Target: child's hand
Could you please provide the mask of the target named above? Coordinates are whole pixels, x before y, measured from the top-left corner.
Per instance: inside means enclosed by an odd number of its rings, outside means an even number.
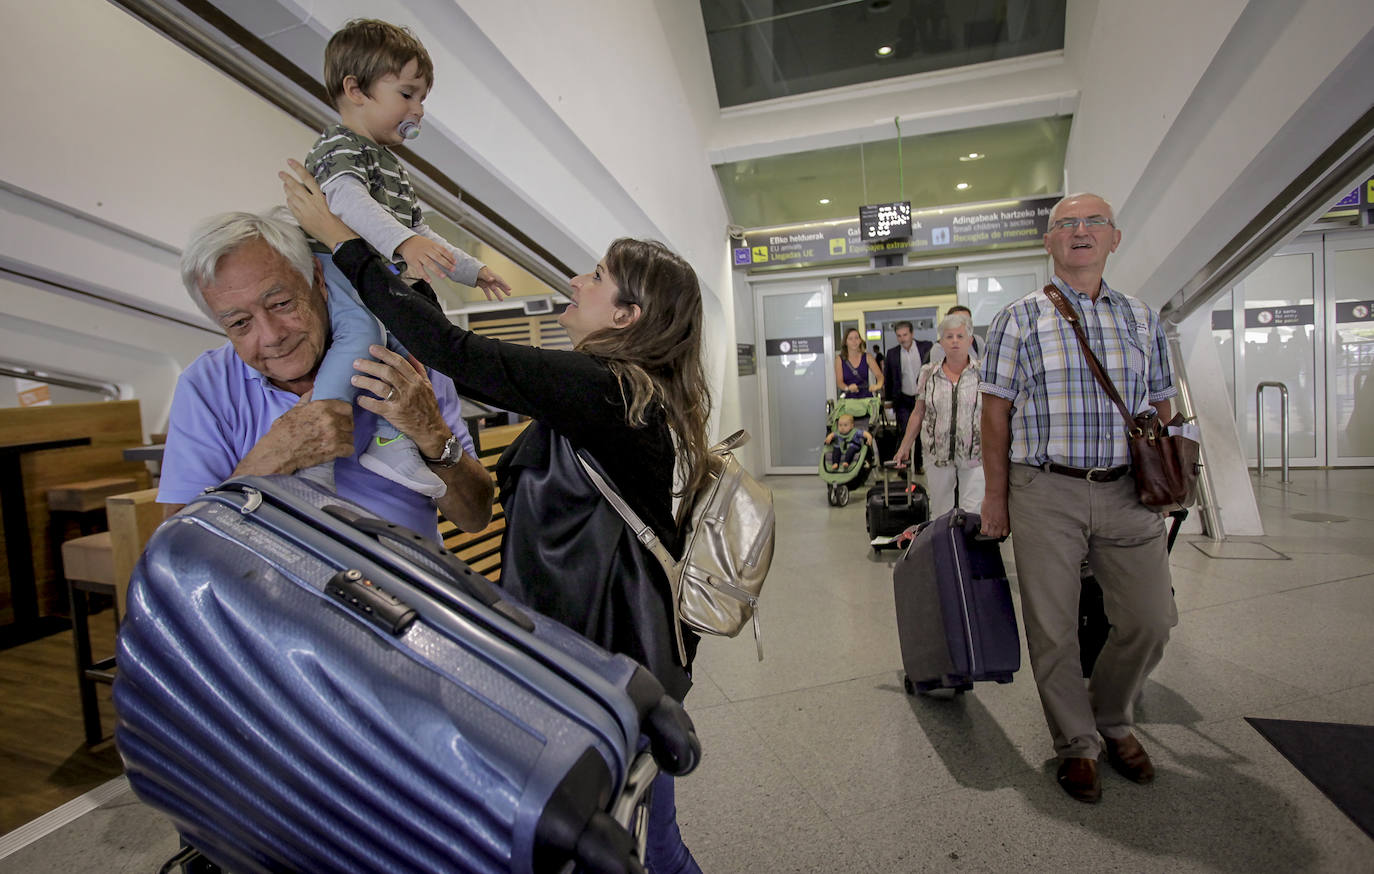
[[[476,287],[480,288],[489,300],[499,300],[509,295],[511,291],[510,285],[502,278],[488,267],[484,265],[479,272],[476,281]]]
[[[397,253],[405,260],[410,271],[418,270],[423,276],[432,282],[446,276],[456,265],[456,260],[447,248],[434,241],[419,235],[415,235],[408,238],[397,247]]]

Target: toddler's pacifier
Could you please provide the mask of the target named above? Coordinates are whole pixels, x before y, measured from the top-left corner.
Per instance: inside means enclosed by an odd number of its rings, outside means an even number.
[[[417,137],[421,131],[421,124],[417,121],[407,119],[398,126],[398,132],[404,139],[411,140]]]

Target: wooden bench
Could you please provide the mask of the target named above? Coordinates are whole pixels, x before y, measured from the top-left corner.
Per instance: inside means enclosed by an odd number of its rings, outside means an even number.
[[[144,432],[137,399],[49,406],[0,409],[0,446],[64,440],[83,440],[87,444],[23,452],[5,474],[3,539],[0,543],[0,626],[22,640],[44,633],[45,620],[65,613],[65,586],[60,565],[60,542],[68,531],[55,531],[46,493],[74,482],[114,477],[135,479],[132,490],[152,485],[144,464],[123,461],[122,448],[140,443]]]
[[[492,519],[485,528],[477,532],[463,532],[441,516],[439,530],[444,546],[466,562],[474,570],[494,582],[499,582],[501,567],[501,552],[505,526],[505,517],[501,506],[498,502],[493,507]],[[494,479],[496,463],[502,453],[529,423],[514,424],[485,429],[473,437],[479,448],[478,458]]]

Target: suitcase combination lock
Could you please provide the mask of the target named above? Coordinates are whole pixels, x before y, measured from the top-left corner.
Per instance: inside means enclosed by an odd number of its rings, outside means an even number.
[[[393,636],[400,636],[416,618],[416,611],[394,596],[381,589],[355,569],[349,569],[338,572],[330,579],[324,589],[325,593],[355,613]]]

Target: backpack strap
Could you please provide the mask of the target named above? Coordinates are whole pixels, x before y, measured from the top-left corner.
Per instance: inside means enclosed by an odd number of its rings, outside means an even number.
[[[679,608],[681,585],[678,563],[668,551],[650,525],[644,522],[591,463],[582,450],[575,448],[568,442],[589,480],[623,519],[636,539],[647,548],[664,569],[670,588],[673,627],[680,664],[686,666],[687,661],[681,627],[682,623]],[[560,434],[559,438],[567,442],[568,437]]]

